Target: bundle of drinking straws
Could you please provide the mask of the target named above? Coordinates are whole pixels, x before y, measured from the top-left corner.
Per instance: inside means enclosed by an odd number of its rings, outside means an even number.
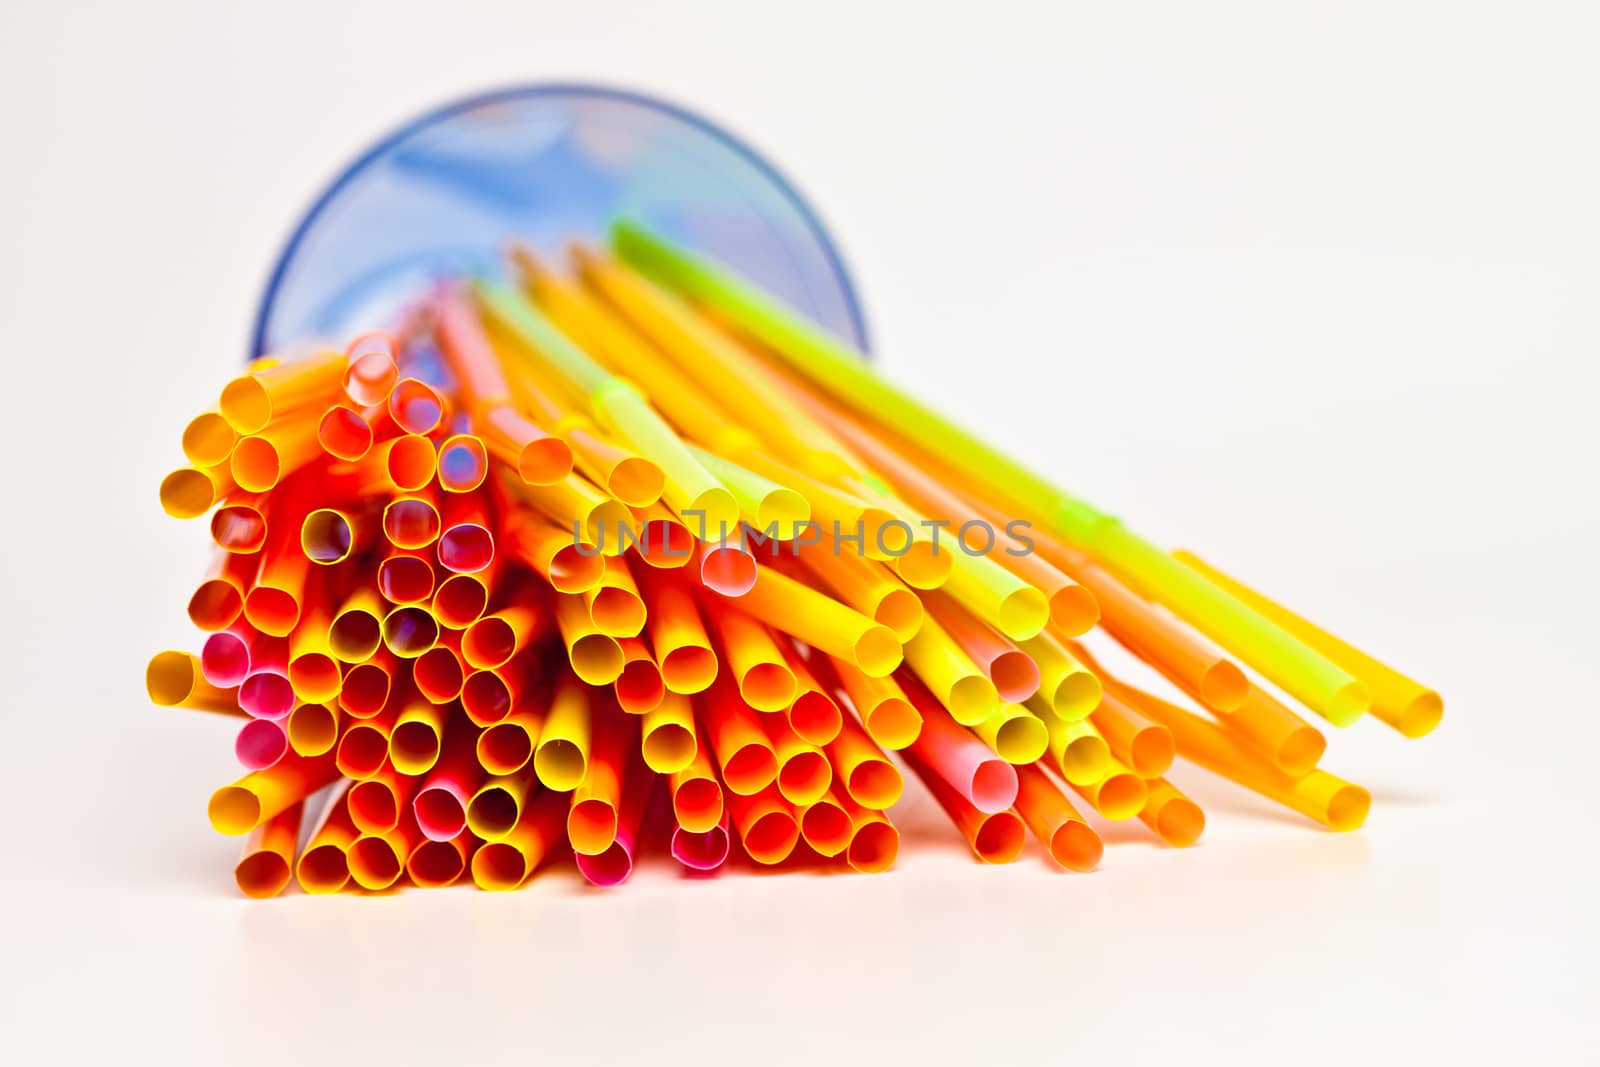
[[[341,348],[257,359],[182,435],[188,465],[163,480],[161,503],[176,518],[208,516],[217,556],[188,608],[206,638],[199,653],[159,652],[146,672],[152,700],[239,718],[236,753],[248,773],[210,798],[212,826],[247,839],[235,876],[244,893],[272,897],[294,879],[307,892],[446,885],[467,876],[484,889],[509,889],[569,855],[588,882],[615,886],[653,842],[687,869],[715,870],[736,847],[757,864],[836,863],[871,872],[892,866],[900,839],[888,813],[912,772],[985,862],[1017,859],[1030,832],[1062,868],[1091,870],[1103,852],[1091,819],[1138,819],[1173,847],[1195,842],[1205,815],[1168,775],[1179,757],[1339,831],[1363,824],[1368,792],[1320,768],[1325,736],[1240,667],[1338,727],[1370,714],[1409,738],[1428,733],[1442,716],[1440,697],[1188,554],[1164,552],[899,392],[838,341],[730,273],[625,222],[605,250],[576,247],[564,272],[515,247],[508,281],[464,279],[422,292],[396,321]],[[1084,645],[1103,633],[1187,696],[1185,708],[1106,673]]]

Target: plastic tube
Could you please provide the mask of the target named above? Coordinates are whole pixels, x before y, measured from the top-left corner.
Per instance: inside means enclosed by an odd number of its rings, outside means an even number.
[[[961,726],[918,684],[907,685],[907,694],[922,716],[923,727],[917,739],[905,752],[916,757],[932,773],[945,782],[969,804],[983,812],[991,814],[1007,809],[1015,802],[1017,779],[1013,766],[996,756],[983,742]]]
[[[723,792],[712,765],[707,744],[700,744],[687,768],[669,774],[672,809],[679,827],[689,834],[704,834],[710,832],[720,822],[725,825],[725,809]]]
[[[1028,827],[1047,850],[1053,861],[1065,869],[1080,872],[1092,871],[1102,859],[1104,847],[1101,838],[1084,820],[1066,797],[1036,765],[1017,767],[1019,786],[1016,809]]]
[[[1138,817],[1168,845],[1179,848],[1189,847],[1197,841],[1205,828],[1205,816],[1202,809],[1164,778],[1155,778],[1147,781],[1148,797]]]
[[[917,635],[905,645],[906,662],[914,674],[959,724],[972,725],[987,719],[999,709],[999,699],[996,687],[932,617],[925,619]]]
[[[147,692],[153,704],[164,707],[185,707],[233,716],[243,716],[234,691],[213,685],[202,677],[199,659],[191,654],[179,651],[162,651],[151,658],[146,671]]]
[[[773,865],[781,862],[791,855],[799,839],[799,825],[792,808],[779,794],[776,785],[770,785],[748,796],[733,792],[728,798],[731,822],[747,855],[761,865]]]
[[[723,676],[734,682],[743,701],[758,711],[777,712],[785,710],[794,700],[798,687],[794,674],[773,637],[758,621],[736,609],[724,607],[708,612],[721,652],[720,660],[727,666]]]
[[[683,587],[663,576],[652,575],[641,584],[646,603],[648,635],[659,664],[662,682],[669,691],[680,694],[700,693],[709,687],[717,676],[718,660],[694,602]]]
[[[564,792],[575,790],[586,778],[591,746],[590,704],[588,691],[570,677],[557,684],[541,734],[537,742],[533,759],[538,779],[549,789]]]
[[[304,808],[303,803],[295,803],[253,829],[247,837],[234,873],[239,890],[251,898],[264,899],[276,896],[287,886],[292,877],[296,848]]]
[[[766,788],[775,781],[779,769],[776,756],[769,738],[755,713],[726,678],[721,678],[709,691],[700,707],[705,718],[706,739],[720,771],[722,780],[728,791],[739,796],[750,796]]]
[[[570,797],[566,792],[544,789],[523,807],[517,823],[501,840],[483,843],[473,855],[470,868],[474,883],[482,890],[501,891],[516,889],[560,846],[563,838]]]
[[[253,772],[214,792],[208,806],[208,818],[216,832],[232,836],[245,834],[334,780],[338,776],[333,760],[327,757],[305,758],[290,754],[269,769]]]

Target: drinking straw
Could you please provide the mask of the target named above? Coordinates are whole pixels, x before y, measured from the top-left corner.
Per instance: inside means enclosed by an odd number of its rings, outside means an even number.
[[[482,617],[488,606],[491,585],[498,576],[496,567],[492,565],[488,570],[467,574],[447,574],[433,592],[430,610],[440,625],[448,630],[463,630]]]
[[[1105,850],[1100,836],[1088,825],[1063,793],[1038,766],[1032,764],[1017,767],[1019,787],[1015,809],[1058,866],[1077,872],[1091,872],[1099,863]]]
[[[424,838],[414,844],[405,864],[405,872],[413,884],[420,888],[442,888],[453,884],[460,879],[466,869],[468,844],[462,836],[447,841],[437,842]]]
[[[466,828],[466,805],[482,780],[483,772],[476,760],[476,732],[457,728],[448,733],[439,759],[420,783],[412,798],[412,810],[419,828],[427,839],[439,841],[453,839]]]
[[[371,407],[385,403],[398,378],[394,339],[386,332],[374,330],[362,333],[352,340],[345,350],[347,365],[341,379],[342,392],[358,407]]]
[[[430,555],[411,550],[393,549],[379,564],[377,573],[378,589],[383,598],[398,606],[426,604],[435,595],[435,575]]]
[[[849,810],[852,817],[852,836],[845,853],[847,864],[858,873],[880,873],[891,868],[897,857],[899,842],[899,832],[882,812],[855,807]]]
[[[850,717],[845,717],[840,733],[825,749],[835,773],[834,778],[841,788],[835,790],[865,808],[883,810],[900,800],[903,790],[903,779],[898,769],[886,757],[858,722]]]
[[[509,834],[519,821],[522,808],[538,784],[533,768],[528,767],[510,775],[492,775],[485,779],[469,801],[466,810],[467,828],[475,835],[485,841],[499,840]]]
[[[550,485],[568,477],[573,467],[573,456],[568,443],[538,427],[513,408],[510,388],[502,367],[466,295],[452,292],[437,302],[433,333],[460,389],[467,408],[491,455],[516,470],[521,481],[531,485]]]
[[[296,699],[293,689],[286,676],[286,667],[280,656],[268,666],[257,668],[253,663],[251,672],[240,685],[238,692],[239,706],[252,716],[258,718],[281,719],[287,716],[293,708]],[[258,648],[252,655],[257,658]]]
[[[507,835],[498,841],[484,843],[473,853],[470,868],[474,883],[482,890],[503,891],[517,889],[562,842],[570,797],[568,793],[546,788],[538,793],[531,802],[524,805],[517,823]]]
[[[1022,819],[1007,806],[991,812],[981,810],[953,788],[942,776],[918,759],[914,746],[907,750],[907,763],[923,782],[935,800],[961,832],[975,855],[984,863],[1001,864],[1016,861],[1025,844],[1026,829]]]
[[[1005,761],[1012,764],[1031,764],[1045,754],[1049,743],[1049,732],[1043,721],[1019,704],[1004,702],[993,715],[971,727],[972,732]]]
[[[802,494],[702,448],[690,445],[690,450],[702,464],[726,486],[738,502],[742,518],[757,531],[781,541],[793,540],[812,518],[810,504]]]
[[[753,795],[775,782],[779,768],[773,747],[756,714],[735,688],[730,678],[724,675],[709,690],[699,707],[705,719],[705,737],[721,773],[722,782],[728,791],[739,796]]]
[[[301,549],[311,562],[323,565],[330,565],[343,562],[373,539],[376,524],[367,521],[367,516],[329,508],[319,508],[308,513],[301,525]]]
[[[420,605],[406,605],[395,608],[386,614],[381,622],[381,633],[384,647],[401,659],[415,659],[433,647],[439,641],[440,631],[438,621],[429,609]]]
[[[350,722],[341,735],[334,751],[336,767],[341,776],[355,780],[365,779],[378,773],[388,759],[390,734],[400,709],[392,702],[376,716]]]
[[[1176,746],[1171,731],[1163,725],[1154,722],[1113,694],[1105,694],[1090,719],[1107,743],[1114,758],[1146,780],[1161,778],[1168,771],[1176,754]]]
[[[333,701],[339,694],[342,683],[342,673],[329,641],[329,631],[332,619],[331,611],[325,601],[320,598],[309,606],[289,638],[288,679],[297,697],[302,701],[321,704]]]
[[[790,805],[782,798],[774,784],[746,796],[733,791],[727,800],[732,824],[747,855],[756,862],[765,865],[778,864],[791,855],[799,839],[799,824]]]
[[[668,691],[680,694],[692,694],[702,692],[711,685],[717,674],[718,661],[693,599],[682,586],[661,576],[648,576],[641,586],[646,605],[647,634],[659,664],[662,681]]]
[[[411,853],[424,839],[413,816],[405,812],[395,828],[379,834],[361,834],[351,846],[348,853],[348,861],[352,879],[363,889],[376,893],[391,888],[405,872],[405,864]]]
[[[159,498],[164,511],[173,518],[188,519],[199,517],[236,490],[236,485],[226,463],[211,467],[183,467],[170,472],[162,481],[159,488]]]
[[[382,516],[382,531],[387,541],[397,548],[415,550],[428,548],[436,542],[442,530],[441,518],[431,494],[425,492],[395,497],[385,505]]]
[[[693,709],[687,697],[672,693],[643,715],[641,748],[644,762],[652,772],[669,775],[689,768],[694,762],[698,747]]]
[[[353,782],[349,787],[348,804],[352,821],[360,832],[369,834],[386,832],[398,826],[402,813],[409,809],[412,793],[419,780],[399,773],[391,763],[385,762],[378,772],[369,778]]]
[[[615,638],[598,631],[590,617],[582,596],[555,594],[555,617],[573,672],[584,682],[592,686],[609,685],[619,677],[625,663],[625,657],[620,645]]]
[[[935,591],[924,594],[924,604],[945,631],[968,656],[991,680],[1001,701],[1015,704],[1026,700],[1040,689],[1040,670],[1031,657],[972,614],[945,592]]]
[[[603,698],[591,701],[592,737],[586,773],[582,782],[575,790],[567,821],[568,840],[575,853],[581,855],[598,855],[606,851],[616,838],[624,781],[627,771],[632,720],[608,706]]]
[[[674,827],[671,834],[669,850],[672,857],[687,869],[704,872],[717,869],[726,861],[730,850],[730,838],[727,820],[724,814],[719,822],[702,831],[691,831],[680,825]]]
[[[621,672],[613,684],[613,691],[620,707],[629,714],[643,715],[659,706],[667,694],[659,668],[651,654],[649,647],[641,638],[626,637],[618,640],[624,654],[624,664]]]
[[[1188,847],[1196,842],[1205,828],[1205,816],[1202,809],[1164,778],[1147,779],[1149,795],[1138,817],[1168,845],[1178,848]]]
[[[1048,708],[1039,706],[1040,697],[1030,702],[1050,733],[1049,763],[1071,785],[1086,785],[1103,778],[1110,766],[1111,756],[1109,747],[1089,718],[1072,721],[1063,720],[1050,714]]]
[[[225,551],[246,557],[260,550],[266,539],[268,530],[264,512],[266,497],[262,495],[240,494],[229,500],[212,515],[209,528],[214,543]]]
[[[309,412],[296,415],[259,433],[242,437],[228,457],[228,470],[235,483],[247,492],[265,492],[272,489],[291,474],[324,454],[318,435],[319,420]]]
[[[1070,786],[1108,821],[1123,821],[1135,817],[1147,802],[1148,788],[1144,780],[1113,757],[1109,758],[1107,771],[1097,780],[1084,784],[1068,782]]]
[[[565,678],[556,686],[542,732],[537,742],[533,759],[538,779],[549,789],[565,792],[574,790],[585,780],[591,747],[590,705],[588,691],[573,679]]]
[[[246,595],[243,610],[246,619],[258,630],[275,637],[287,636],[299,621],[310,572],[310,562],[298,548],[298,524],[276,522],[260,555],[260,564],[252,587]]]
[[[245,623],[235,623],[231,628],[209,635],[203,645],[199,659],[202,678],[212,688],[234,691],[250,673],[251,662],[250,643],[262,638]],[[236,692],[229,698],[237,702]]]
[[[516,710],[499,722],[488,725],[477,735],[476,748],[478,762],[489,774],[501,776],[515,774],[530,765],[536,745],[542,733],[548,709],[542,708]]]
[[[792,565],[786,567],[782,561],[791,549],[797,551],[803,567],[844,603],[890,629],[902,643],[911,639],[920,628],[924,615],[923,601],[881,564],[855,554],[838,551],[838,543],[825,537],[813,544],[776,546],[772,555],[776,565],[785,568],[791,577],[800,577]]]
[[[837,681],[835,692],[842,691],[853,706],[862,724],[874,742],[886,749],[901,750],[913,743],[922,728],[922,718],[893,677],[873,679],[862,673],[851,664],[836,660],[826,660],[827,669]]]
[[[297,802],[255,828],[247,837],[234,873],[239,890],[251,898],[264,899],[276,896],[286,887],[291,877],[304,806],[302,802]]]
[[[845,851],[854,836],[854,825],[849,815],[832,791],[828,791],[825,795],[803,807],[800,813],[800,830],[802,839],[818,854],[827,858],[833,858]]]
[[[413,700],[402,708],[389,734],[388,745],[389,760],[399,773],[411,776],[419,776],[430,770],[439,759],[446,722],[446,708],[421,700]]]
[[[321,756],[332,751],[339,736],[339,710],[324,703],[301,703],[291,712],[284,725],[288,742],[293,751],[303,757]]]
[[[212,684],[203,677],[199,658],[182,651],[169,650],[156,653],[150,660],[146,672],[147,691],[152,703],[164,707],[182,707],[235,716],[246,714],[239,708],[235,692]]]
[[[766,728],[778,764],[777,787],[784,799],[799,809],[819,800],[833,784],[833,769],[823,749],[800,738],[780,715],[762,716],[762,725]]]
[[[1424,736],[1437,726],[1443,714],[1443,703],[1437,692],[1414,681],[1216,569],[1192,554],[1180,550],[1173,553],[1175,558],[1229,593],[1360,680],[1372,695],[1372,715],[1410,739]]]
[[[1070,651],[1050,634],[1043,634],[1023,643],[1021,647],[1035,663],[1040,675],[1039,694],[1054,715],[1066,721],[1076,721],[1088,716],[1101,702],[1103,687],[1098,677]]]
[[[535,641],[551,624],[550,615],[529,603],[511,605],[491,615],[484,616],[467,627],[461,639],[461,656],[474,669],[490,669],[504,666],[520,651]]]
[[[185,427],[182,434],[182,449],[186,458],[196,467],[211,467],[226,461],[237,441],[239,435],[219,412],[213,410],[196,415]]]
[[[474,726],[485,727],[504,720],[514,711],[524,706],[538,681],[538,675],[541,669],[537,653],[530,649],[502,667],[469,672],[463,683],[460,705]]]
[[[351,880],[347,852],[360,834],[350,817],[347,800],[348,787],[340,785],[329,796],[296,864],[296,880],[304,893],[321,894],[339,892]]]
[[[716,310],[718,315],[758,340],[789,367],[1010,502],[1045,518],[1050,528],[1099,557],[1203,633],[1259,668],[1270,680],[1337,724],[1349,724],[1370,702],[1364,687],[1351,675],[1225,591],[1138,537],[1118,520],[1061,491],[885,381],[845,345],[764,294],[627,220],[613,226],[612,245],[622,260],[652,280]]]
[[[1314,769],[1327,747],[1324,735],[1291,710],[1256,686],[1252,685],[1244,703],[1234,713],[1221,718],[1226,730],[1265,755],[1279,770],[1292,777],[1304,775]]]
[[[737,600],[738,608],[770,626],[783,631],[833,657],[850,661],[870,677],[888,676],[901,664],[903,655],[900,641],[889,628],[831,598],[780,573],[772,567],[759,567],[754,586]]]
[[[214,559],[206,577],[197,588],[187,605],[188,616],[197,628],[207,632],[224,630],[233,625],[239,618],[243,610],[245,584],[254,576],[249,559],[220,552]],[[241,570],[249,571],[248,575],[241,575]]]
[[[571,528],[564,531],[550,523],[533,517],[507,517],[503,549],[507,554],[526,563],[558,592],[570,594],[582,594],[599,582],[604,572],[604,559],[589,544],[587,552],[575,541]]]
[[[999,758],[979,739],[955,721],[921,684],[907,678],[905,685],[907,695],[922,716],[923,727],[916,741],[904,751],[922,761],[931,772],[944,780],[969,803],[985,813],[994,813],[1010,807],[1014,801],[1017,787],[1016,773],[1012,765]]]
[[[825,690],[791,643],[784,642],[779,648],[796,680],[797,694],[785,712],[788,725],[799,738],[814,746],[827,745],[837,737],[842,727],[843,714],[838,704]]]
[[[603,555],[620,555],[626,546],[617,532],[632,523],[632,514],[622,502],[605,494],[575,472],[553,483],[541,485],[512,485],[503,479],[499,482],[511,498],[532,508],[564,531],[568,545],[581,542],[594,546]]]
[[[360,411],[336,403],[325,410],[319,420],[317,427],[317,439],[322,451],[333,458],[349,462],[359,461],[369,453],[374,443],[374,429]]]
[[[486,496],[482,494],[446,494],[441,505],[442,532],[436,546],[438,563],[451,573],[476,573],[488,568],[494,558],[496,550]]]
[[[340,606],[330,627],[329,636],[330,647],[337,658],[346,663],[362,663],[372,658],[380,649],[382,642],[382,619],[388,610],[375,587],[363,585],[349,594]]]
[[[1118,685],[1118,692],[1147,715],[1172,729],[1180,756],[1338,832],[1356,830],[1363,824],[1372,802],[1369,791],[1319,768],[1297,778],[1285,774],[1233,739],[1224,729],[1163,700],[1127,685]]]
[[[688,767],[668,775],[673,813],[678,826],[689,834],[706,834],[720,822],[724,822],[724,795],[712,766],[708,745],[700,743]]]
[[[932,617],[925,619],[916,636],[904,646],[906,662],[911,672],[927,687],[942,706],[962,725],[973,725],[993,715],[1000,707],[996,687]]]
[[[342,681],[338,699],[340,710],[355,718],[370,718],[379,713],[388,702],[392,686],[392,659],[386,651],[381,657],[348,667]],[[432,698],[425,691],[424,697]]]
[[[397,381],[387,400],[387,408],[389,415],[403,432],[420,436],[431,436],[445,424],[447,411],[445,399],[432,386],[416,378],[406,377]]]
[[[742,527],[733,540],[726,540],[713,544],[699,544],[694,548],[689,563],[703,587],[727,597],[736,598],[744,596],[753,586],[757,577],[757,562],[746,545]]]
[[[645,627],[646,609],[636,584],[624,560],[619,556],[605,557],[603,571],[599,582],[583,594],[592,624],[601,633],[618,638],[637,636]]]
[[[234,749],[236,758],[242,766],[251,771],[267,769],[280,761],[289,750],[289,743],[283,726],[278,721],[267,719],[250,719],[242,724],[236,738]]]
[[[230,836],[241,836],[336,779],[337,771],[333,761],[326,757],[306,758],[290,754],[268,769],[252,772],[213,793],[208,806],[208,817],[215,831]]]
[[[796,697],[797,681],[773,636],[757,621],[741,611],[718,606],[708,614],[721,651],[720,659],[728,667],[724,675],[736,683],[739,695],[750,707],[763,712],[784,711]]]
[[[474,288],[480,309],[581,394],[597,423],[632,447],[638,454],[652,458],[664,476],[663,500],[680,515],[701,517],[708,531],[729,530],[738,526],[738,505],[729,491],[694,458],[674,431],[661,418],[632,384],[607,372],[550,323],[519,293],[503,283],[481,282]]]
[[[637,527],[635,542],[630,545],[641,561],[657,570],[674,570],[685,566],[694,558],[695,539],[688,526],[668,509],[658,503],[645,508],[632,510]]]
[[[630,761],[624,774],[613,838],[603,851],[591,853],[575,850],[574,861],[579,873],[593,885],[603,888],[614,887],[624,882],[632,872],[637,836],[654,782],[654,775],[636,759]]]
[[[770,480],[793,488],[804,496],[810,505],[813,522],[827,532],[838,531],[837,541],[847,541],[855,547],[856,554],[878,561],[892,561],[894,556],[882,543],[884,530],[899,524],[910,527],[909,518],[859,495],[823,481],[762,453],[753,453],[740,457],[748,467]],[[920,588],[938,586],[948,575],[948,567],[931,573],[912,572],[916,582],[906,581]]]
[[[342,387],[349,362],[342,351],[328,349],[307,358],[251,370],[229,382],[220,395],[219,407],[222,415],[236,432],[242,435],[258,434],[277,420],[290,417],[299,409],[309,405],[331,403]]]

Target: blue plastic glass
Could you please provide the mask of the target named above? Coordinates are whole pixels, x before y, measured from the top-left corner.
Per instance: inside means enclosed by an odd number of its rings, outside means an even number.
[[[523,237],[549,255],[573,238],[601,241],[611,219],[623,214],[734,268],[862,350],[869,350],[866,325],[847,269],[823,225],[792,185],[750,147],[702,118],[645,96],[598,87],[536,84],[487,94],[446,106],[409,123],[365,152],[319,196],[290,238],[272,274],[257,316],[251,352],[258,355],[314,338],[338,339],[389,322],[396,311],[440,278],[503,273],[506,242]]]

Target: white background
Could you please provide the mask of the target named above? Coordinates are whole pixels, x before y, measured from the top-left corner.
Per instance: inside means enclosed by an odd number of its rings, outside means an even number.
[[[1594,752],[1596,741],[1600,288],[1600,27],[1589,4],[1008,4],[506,3],[6,3],[0,10],[0,284],[6,491],[0,534],[5,719],[0,728],[0,1060],[294,1063],[299,1062],[964,1062],[1458,1062],[1593,1055],[1596,976]],[[1154,847],[1137,824],[1117,826],[1098,874],[1062,875],[1033,852],[1011,868],[980,868],[926,803],[907,803],[900,867],[888,877],[736,876],[692,882],[655,863],[614,894],[553,877],[511,896],[459,891],[249,903],[230,884],[236,845],[207,829],[204,798],[233,772],[227,723],[146,707],[139,678],[151,650],[195,642],[182,616],[204,535],[161,516],[154,487],[179,458],[177,432],[239,362],[267,264],[318,186],[371,138],[419,110],[473,90],[535,79],[594,79],[659,93],[722,120],[769,153],[817,203],[857,273],[886,371],[1160,542],[1191,547],[1440,688],[1449,712],[1435,737],[1407,742],[1371,721],[1335,736],[1325,765],[1370,786],[1377,802],[1364,832],[1337,837],[1193,773],[1181,777],[1212,815],[1203,844],[1183,854]]]

